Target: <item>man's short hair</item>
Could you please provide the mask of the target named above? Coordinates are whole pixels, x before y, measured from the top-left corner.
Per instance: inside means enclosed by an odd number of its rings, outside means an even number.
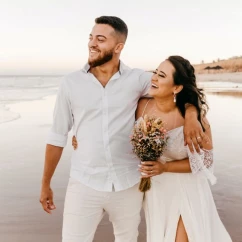
[[[115,16],[101,16],[95,19],[95,21],[96,24],[106,24],[111,26],[115,31],[117,33],[121,36],[124,42],[124,44],[126,40],[128,35],[128,28],[125,22],[121,19]]]

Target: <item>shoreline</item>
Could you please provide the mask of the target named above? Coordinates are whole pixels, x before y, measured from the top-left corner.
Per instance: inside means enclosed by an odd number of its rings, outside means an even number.
[[[2,104],[3,111],[1,112],[8,112],[12,114],[12,117],[10,118],[6,118],[5,120],[1,120],[0,118],[0,125],[7,123],[13,122],[18,120],[21,119],[21,113],[17,113],[13,111],[12,112],[11,106],[16,104],[27,103],[44,100],[48,99],[49,97],[54,98],[56,97],[56,94],[49,94],[45,96],[42,96],[44,97],[28,100],[16,101],[13,103]],[[205,94],[213,94],[231,96],[235,96],[242,97],[242,88],[227,88],[223,89],[213,88],[204,88]],[[1,106],[1,102],[0,104]]]
[[[21,113],[18,113],[12,110],[11,107],[12,106],[13,108],[15,104],[27,103],[44,100],[48,99],[48,97],[53,97],[55,98],[57,94],[57,90],[56,89],[56,93],[47,93],[42,95],[35,98],[27,99],[23,100],[5,101],[0,101],[0,114],[3,115],[3,118],[0,117],[0,125],[2,124],[11,122],[21,119]],[[9,116],[4,118],[4,114],[7,116],[6,112],[12,116],[10,118]]]
[[[203,88],[206,93],[216,94],[233,95],[241,96],[242,90],[242,72],[237,72],[233,73],[214,73],[200,74],[196,74],[197,80],[197,85]],[[32,89],[26,88],[29,91],[34,90],[33,93],[29,93],[30,97],[23,100],[17,99],[9,101],[7,100],[0,100],[0,114],[2,118],[0,116],[0,125],[6,123],[10,122],[15,121],[21,118],[21,113],[16,113],[12,111],[11,106],[15,104],[15,103],[30,102],[38,100],[42,100],[47,98],[50,96],[55,96],[57,92],[58,85],[54,86],[47,86],[44,92],[41,86],[42,93],[36,93],[36,88]],[[5,87],[1,85],[0,90],[1,88],[5,89]],[[25,90],[24,86],[22,89]]]

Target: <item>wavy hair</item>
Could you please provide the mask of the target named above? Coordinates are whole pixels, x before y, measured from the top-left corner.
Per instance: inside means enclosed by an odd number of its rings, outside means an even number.
[[[205,130],[201,120],[206,114],[209,108],[207,103],[205,94],[203,89],[197,87],[196,78],[194,68],[190,63],[189,61],[180,56],[170,56],[167,60],[172,64],[175,69],[175,71],[173,74],[174,81],[175,85],[182,85],[183,89],[177,94],[176,99],[177,99],[176,104],[183,117],[185,117],[185,105],[187,104],[191,104],[196,107],[198,114],[198,119],[202,126],[203,130]]]

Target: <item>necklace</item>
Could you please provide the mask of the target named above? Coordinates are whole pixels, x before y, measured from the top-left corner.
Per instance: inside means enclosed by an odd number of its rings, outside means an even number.
[[[174,111],[175,112],[174,119],[173,117],[173,122],[169,129],[166,128],[168,131],[173,129],[176,128],[177,118],[177,106],[175,109],[169,112],[167,116],[167,120],[170,121]],[[164,120],[162,116],[158,114],[157,108],[155,106],[157,105],[153,105],[153,107],[150,111],[150,112],[152,115],[153,116],[156,118],[161,118],[162,121],[164,124],[165,127],[168,123],[169,122],[165,122],[162,120]]]

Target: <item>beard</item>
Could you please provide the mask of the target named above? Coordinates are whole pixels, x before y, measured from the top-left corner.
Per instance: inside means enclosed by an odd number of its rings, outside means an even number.
[[[106,51],[105,51],[103,55],[93,60],[88,59],[88,63],[90,66],[90,67],[94,68],[92,67],[100,66],[106,63],[112,59],[113,57],[113,49],[110,50]]]

